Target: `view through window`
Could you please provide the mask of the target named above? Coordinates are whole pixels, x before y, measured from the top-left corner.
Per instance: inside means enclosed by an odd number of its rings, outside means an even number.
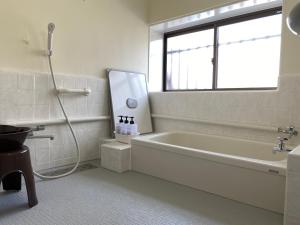
[[[181,90],[203,90],[226,89],[248,89],[271,88],[277,87],[277,81],[279,74],[281,31],[282,16],[278,8],[246,17],[219,22],[205,26],[201,26],[189,31],[179,31],[170,33],[165,35],[166,53],[165,52],[164,91]]]

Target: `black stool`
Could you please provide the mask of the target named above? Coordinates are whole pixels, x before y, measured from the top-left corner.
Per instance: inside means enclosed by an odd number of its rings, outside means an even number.
[[[1,148],[0,157],[0,183],[3,182],[3,189],[8,191],[10,190],[17,191],[21,190],[21,174],[23,174],[25,181],[28,198],[28,204],[30,208],[38,204],[35,187],[33,172],[31,164],[29,148],[24,145],[17,150],[11,150],[6,151]]]

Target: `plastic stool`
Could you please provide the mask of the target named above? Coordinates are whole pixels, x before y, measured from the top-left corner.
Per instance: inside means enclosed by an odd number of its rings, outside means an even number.
[[[7,190],[12,190],[17,191],[21,190],[21,174],[23,174],[25,181],[28,199],[28,204],[30,208],[38,204],[38,200],[37,199],[34,179],[33,172],[31,164],[29,148],[26,146],[21,146],[20,149],[12,151],[13,150],[6,151],[1,148],[0,157],[0,183],[2,179],[3,185],[3,189],[9,191]]]

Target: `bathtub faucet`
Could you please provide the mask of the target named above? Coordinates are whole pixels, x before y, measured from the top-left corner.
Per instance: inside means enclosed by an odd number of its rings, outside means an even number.
[[[286,146],[286,141],[290,140],[289,139],[285,137],[278,137],[277,140],[278,138],[278,142],[277,147],[276,145],[273,149],[273,153],[280,152],[289,152],[293,150],[288,148]]]
[[[45,125],[38,125],[38,126],[31,129],[32,130],[27,137],[27,139],[47,139],[54,140],[54,136],[52,135],[35,135],[34,132],[43,131],[46,129]]]
[[[29,134],[27,138],[28,139],[47,139],[54,140],[54,136],[52,135],[37,135]]]
[[[288,136],[284,137],[281,136],[277,138],[278,141],[277,146],[274,147],[273,150],[274,153],[279,152],[281,152],[292,151],[292,150],[286,147],[286,142],[294,136],[296,136],[298,135],[298,131],[296,130],[294,126],[290,126],[285,129],[281,128],[278,128],[278,133],[286,134]]]

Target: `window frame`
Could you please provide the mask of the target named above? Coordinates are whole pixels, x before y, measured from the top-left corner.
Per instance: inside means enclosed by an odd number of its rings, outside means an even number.
[[[255,19],[266,17],[274,15],[282,14],[282,6],[277,7],[236,16],[207,23],[186,28],[169,32],[164,33],[163,40],[163,77],[162,88],[163,92],[173,92],[196,91],[246,91],[269,90],[277,90],[279,86],[275,87],[260,87],[238,88],[217,88],[218,74],[218,56],[219,50],[218,46],[219,40],[219,30],[218,28],[222,26],[229,25],[250,20]],[[212,61],[213,65],[213,80],[211,89],[185,89],[167,90],[167,60],[168,38],[174,37],[195,32],[203,31],[210,29],[214,29],[214,36],[213,57]]]

